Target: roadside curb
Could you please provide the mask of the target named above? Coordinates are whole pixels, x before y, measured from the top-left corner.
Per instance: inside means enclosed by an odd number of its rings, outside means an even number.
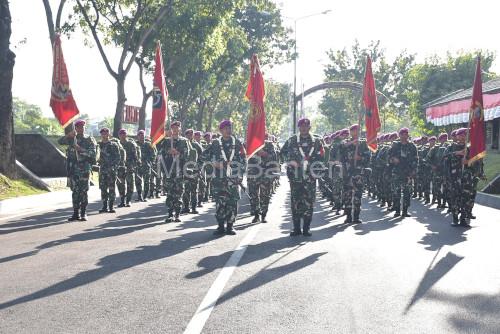
[[[486,206],[497,209],[500,209],[500,196],[491,195],[486,193],[481,192],[477,192],[476,201],[475,200],[476,203],[481,205]]]

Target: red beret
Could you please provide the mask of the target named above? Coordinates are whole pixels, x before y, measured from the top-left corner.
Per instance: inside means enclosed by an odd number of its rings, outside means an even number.
[[[180,127],[181,127],[181,122],[179,121],[173,121],[170,126],[171,128],[175,126]]]
[[[301,125],[310,126],[310,120],[307,118],[303,118],[299,119],[297,123],[298,127],[303,126]]]
[[[120,135],[125,134],[126,136],[127,132],[125,129],[120,129],[118,133]]]
[[[350,126],[349,130],[351,131],[358,130],[359,128],[359,124],[354,124]]]
[[[459,128],[461,129],[457,129],[455,132],[456,137],[457,136],[462,135],[466,135],[467,133],[467,128]]]
[[[104,127],[104,129],[103,127],[100,131],[101,135],[103,133],[109,133],[110,132],[109,128]]]
[[[226,127],[228,126],[231,127],[232,125],[231,121],[226,119],[226,120],[221,121],[219,125],[219,129],[221,130]]]
[[[79,126],[83,126],[86,125],[86,121],[82,119],[75,121],[74,124],[75,127]]]
[[[193,133],[193,129],[189,129],[185,130],[185,135],[192,134]]]
[[[145,131],[143,130],[139,130],[138,133],[138,135],[144,135],[145,133]]]

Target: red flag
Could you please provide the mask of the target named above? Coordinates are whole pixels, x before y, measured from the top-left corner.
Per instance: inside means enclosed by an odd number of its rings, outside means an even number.
[[[377,99],[374,79],[372,71],[371,60],[368,55],[366,64],[364,84],[363,91],[363,106],[365,111],[366,138],[368,146],[371,151],[377,151],[377,141],[376,141],[378,132],[381,126],[379,116],[379,112]]]
[[[481,159],[486,156],[485,133],[484,113],[483,104],[482,79],[481,72],[480,57],[478,56],[471,103],[469,121],[469,139],[470,143],[468,164],[470,165],[477,160]]]
[[[153,96],[153,106],[151,126],[151,139],[152,145],[156,145],[159,141],[165,137],[165,123],[167,116],[167,106],[168,92],[165,79],[161,48],[160,42],[158,41],[156,50],[155,61]]]
[[[69,78],[61,46],[60,36],[57,35],[54,42],[53,49],[53,72],[51,94],[50,105],[56,118],[63,127],[65,127],[73,121],[79,115],[79,111],[72,94],[69,84]]]
[[[264,146],[265,140],[266,123],[264,106],[265,88],[264,81],[257,55],[254,54],[251,59],[250,68],[250,77],[245,97],[250,101],[250,111],[248,121],[246,144],[247,157],[249,158],[255,154],[260,149]]]

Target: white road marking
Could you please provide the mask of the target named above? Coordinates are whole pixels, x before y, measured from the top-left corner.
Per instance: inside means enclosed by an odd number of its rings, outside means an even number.
[[[250,230],[237,247],[213,283],[185,330],[183,334],[198,334],[202,332],[204,326],[216,304],[225,286],[229,280],[238,264],[245,252],[248,246],[253,240],[263,224],[258,224],[251,227]]]

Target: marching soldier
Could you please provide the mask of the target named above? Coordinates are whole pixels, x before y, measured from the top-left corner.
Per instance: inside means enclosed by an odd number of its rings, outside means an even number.
[[[340,215],[340,211],[342,208],[342,189],[343,185],[342,180],[341,148],[343,139],[344,140],[348,137],[349,133],[348,129],[344,129],[334,133],[332,137],[332,145],[330,151],[329,159],[331,168],[332,180],[332,193],[333,205],[332,210],[336,210],[336,215]]]
[[[206,171],[204,167],[203,153],[206,148],[206,142],[202,141],[201,131],[194,131],[194,141],[200,145],[201,149],[201,153],[198,152],[199,159],[199,167],[198,172],[199,170],[198,185],[198,196],[197,203],[198,203],[197,207],[202,207],[202,204],[204,201],[206,189]]]
[[[254,217],[251,223],[256,223],[260,221],[267,224],[266,217],[272,193],[272,187],[274,178],[273,173],[277,173],[279,172],[276,153],[272,141],[266,140],[263,148],[256,152],[252,157],[248,159],[247,180],[248,190],[250,197],[251,213]]]
[[[437,208],[445,208],[445,197],[444,176],[445,168],[444,163],[445,153],[449,144],[447,144],[448,136],[446,133],[441,133],[438,137],[439,144],[432,147],[429,151],[427,155],[426,160],[431,167],[432,173],[432,192],[433,196],[431,205],[437,203]]]
[[[435,145],[437,140],[438,139],[434,136],[428,138],[427,143],[428,141],[428,145],[419,153],[419,163],[421,160],[422,176],[422,187],[424,198],[424,204],[428,204],[431,202],[430,197],[431,190],[432,174],[432,170],[430,165],[427,159],[428,154]]]
[[[92,168],[96,161],[97,153],[96,142],[94,138],[84,134],[86,121],[82,120],[78,120],[74,124],[75,129],[59,139],[58,143],[62,145],[68,145],[66,152],[66,165],[68,176],[68,181],[72,194],[73,215],[67,221],[77,221],[75,220],[87,221],[86,209],[88,204],[88,192],[90,183],[89,179]]]
[[[359,124],[355,124],[350,127],[350,138],[343,142],[341,150],[341,160],[343,167],[343,201],[347,216],[344,222],[348,224],[353,223],[362,223],[359,217],[361,209],[361,199],[363,191],[363,169],[368,164],[370,157],[370,153],[365,139],[361,139],[358,135],[359,129]]]
[[[181,213],[189,213],[190,206],[193,214],[197,214],[198,189],[198,185],[200,176],[200,169],[202,165],[202,156],[203,150],[200,144],[193,139],[193,129],[186,129],[185,134],[189,149],[189,153],[186,166],[186,172],[184,176],[185,186],[183,197],[183,205],[184,207]]]
[[[212,141],[211,147],[208,153],[210,162],[211,161],[215,169],[212,184],[213,196],[216,203],[216,211],[215,215],[218,225],[214,235],[220,235],[224,234],[231,235],[237,234],[233,229],[233,225],[236,219],[238,209],[239,191],[246,163],[246,153],[241,141],[232,135],[232,123],[228,120],[223,120],[219,125],[219,129],[221,133],[221,137]]]
[[[173,121],[171,124],[170,136],[164,139],[162,142],[160,150],[163,160],[162,165],[162,169],[164,173],[166,199],[167,217],[164,222],[172,222],[170,221],[180,222],[179,216],[181,212],[183,194],[184,192],[184,177],[183,173],[184,167],[189,155],[189,149],[188,140],[184,137],[180,136],[181,126],[181,122],[177,121]]]
[[[115,191],[117,178],[117,172],[121,159],[120,149],[117,143],[109,139],[109,128],[103,128],[100,130],[101,140],[98,144],[100,153],[98,162],[99,164],[99,187],[101,191],[101,198],[103,202],[102,208],[98,213],[103,213],[107,212],[114,213],[114,203],[116,195]]]
[[[393,208],[395,212],[394,217],[399,217],[401,214],[401,191],[403,194],[403,200],[402,217],[408,217],[412,216],[407,212],[410,204],[412,190],[411,187],[412,185],[411,180],[415,177],[418,161],[418,155],[416,146],[408,140],[409,136],[409,132],[408,128],[401,128],[399,132],[400,141],[394,142],[389,152],[389,160],[393,167],[392,180],[393,192]]]
[[[138,137],[137,146],[139,147],[141,154],[140,153],[141,161],[138,170],[136,181],[135,183],[136,185],[138,196],[138,200],[143,202],[147,202],[147,197],[150,191],[152,168],[154,164],[157,155],[156,149],[152,146],[150,141],[145,139],[145,131],[141,129],[138,133]]]
[[[306,118],[302,118],[298,122],[299,133],[288,139],[283,146],[282,150],[287,166],[287,175],[289,180],[291,191],[291,203],[293,230],[289,236],[297,236],[302,234],[305,236],[311,236],[310,229],[312,218],[315,199],[317,177],[313,168],[314,164],[321,163],[324,153],[323,147],[320,138],[310,133],[310,121]],[[303,220],[303,227],[301,231],[301,220]]]
[[[203,163],[204,161],[203,169],[205,177],[206,182],[204,195],[203,202],[208,202],[212,195],[212,181],[214,174],[214,170],[213,166],[210,162],[211,153],[212,145],[212,133],[206,132],[204,135],[205,145],[203,153]]]
[[[134,192],[134,184],[138,166],[141,158],[140,156],[140,152],[136,144],[133,140],[127,138],[127,131],[124,129],[120,129],[119,132],[120,143],[124,150],[126,154],[125,165],[125,171],[124,180],[118,183],[118,189],[120,194],[121,200],[119,207],[130,207],[131,198]]]

